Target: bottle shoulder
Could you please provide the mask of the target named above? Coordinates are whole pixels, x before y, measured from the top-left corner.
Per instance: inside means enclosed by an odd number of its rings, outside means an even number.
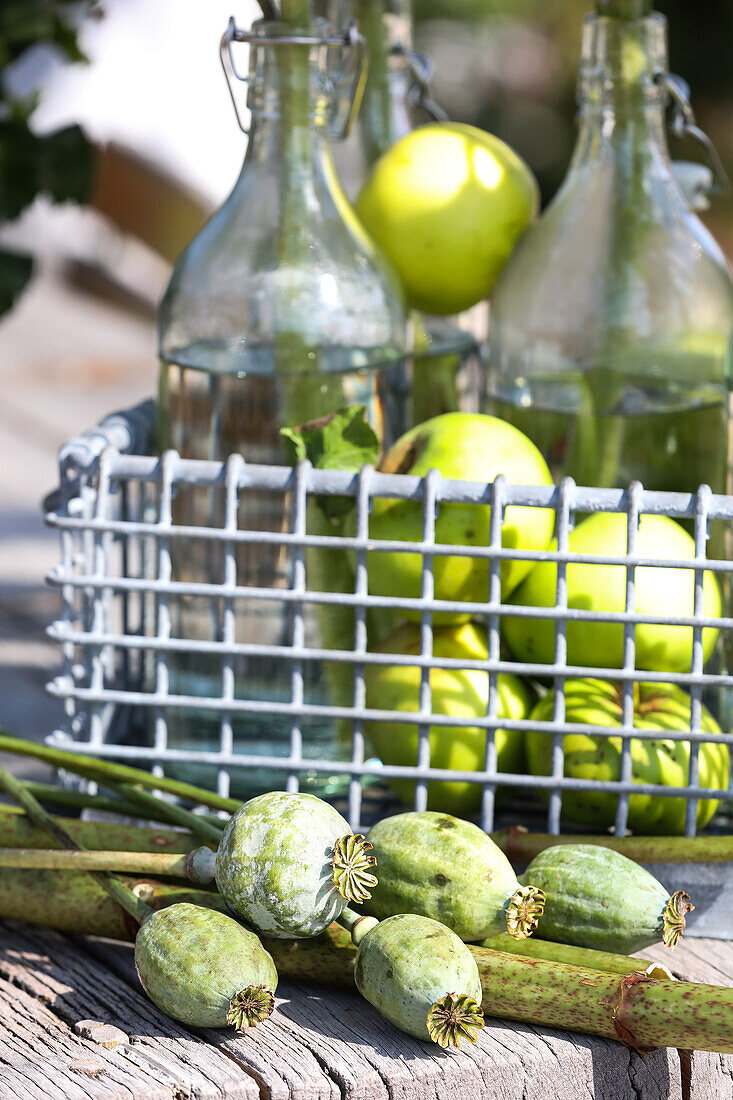
[[[596,328],[606,323],[652,326],[656,323],[675,329],[706,317],[705,323],[733,327],[733,282],[726,258],[709,230],[688,207],[675,181],[661,177],[648,180],[643,206],[630,221],[605,174],[591,169],[564,186],[536,224],[523,236],[497,284],[492,305],[492,323],[496,328],[516,316],[529,331],[537,326],[557,332],[572,326],[575,336],[582,327]]]
[[[405,321],[401,290],[394,273],[363,232],[355,214],[335,182],[322,175],[304,177],[297,191],[297,215],[285,234],[282,228],[284,218],[279,175],[262,164],[246,165],[231,194],[182,253],[174,267],[159,310],[159,340],[161,349],[215,338],[268,345],[282,327],[301,333],[309,346],[354,345],[405,346]]]

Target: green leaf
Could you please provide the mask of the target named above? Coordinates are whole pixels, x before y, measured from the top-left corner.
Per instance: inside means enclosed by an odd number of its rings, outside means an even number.
[[[37,140],[23,121],[16,117],[0,123],[0,219],[12,220],[34,201],[38,190],[35,151],[37,147]]]
[[[294,428],[283,428],[280,433],[284,441],[290,462],[294,464],[307,458],[317,469],[334,469],[356,472],[366,464],[375,464],[379,453],[379,439],[365,418],[366,406],[355,405],[342,408],[330,415]],[[355,505],[352,497],[318,497],[318,504],[327,518],[334,519],[346,515]]]
[[[0,248],[0,316],[11,308],[15,300],[25,287],[30,279],[33,271],[33,261],[31,256],[2,248]]]
[[[365,418],[366,407],[361,404],[342,408],[332,414],[293,428],[283,428],[280,433],[289,449],[291,460],[295,462],[308,458],[315,468],[356,471],[366,464],[375,462],[379,452],[379,439]]]
[[[39,189],[50,196],[56,202],[72,201],[83,204],[89,197],[93,174],[94,150],[80,126],[72,125],[41,138],[42,148],[39,165]]]
[[[79,48],[76,25],[78,21],[80,5],[72,0],[3,0],[0,4],[0,44],[4,57],[8,60],[15,60],[27,50],[40,43],[54,45],[67,61],[82,62],[88,60]],[[85,15],[97,11],[96,4],[86,3],[82,5]]]
[[[41,192],[58,202],[69,201],[84,202],[89,195],[92,180],[94,151],[80,127],[75,125],[40,137],[32,133],[24,121],[16,117],[0,122],[0,220],[14,220]]]

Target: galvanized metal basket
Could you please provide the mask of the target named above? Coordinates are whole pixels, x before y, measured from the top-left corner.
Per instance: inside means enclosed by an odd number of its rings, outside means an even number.
[[[502,477],[489,484],[449,481],[433,470],[424,478],[381,474],[367,467],[357,474],[313,469],[307,462],[294,468],[248,465],[237,454],[224,463],[182,460],[176,453],[150,455],[154,423],[153,403],[107,418],[99,427],[62,448],[59,488],[47,503],[47,521],[60,532],[61,561],[48,578],[61,592],[61,614],[49,632],[61,645],[64,667],[48,687],[63,703],[65,717],[50,741],[100,756],[139,762],[163,775],[184,768],[209,775],[221,794],[229,793],[232,776],[246,768],[274,769],[283,787],[297,791],[304,775],[337,776],[346,814],[356,830],[388,807],[390,779],[414,780],[414,807],[426,807],[430,781],[459,780],[478,784],[482,792],[479,822],[488,831],[496,825],[496,794],[507,794],[501,821],[522,820],[532,806],[546,816],[547,831],[559,832],[566,791],[597,791],[617,796],[616,832],[625,832],[631,793],[686,799],[686,834],[695,835],[697,802],[703,795],[731,803],[731,790],[706,790],[700,785],[698,755],[701,742],[733,743],[732,733],[712,734],[701,729],[702,699],[733,687],[732,675],[703,668],[702,629],[715,626],[726,636],[733,618],[706,618],[703,612],[703,573],[711,569],[726,583],[733,563],[706,557],[711,522],[729,526],[733,517],[733,498],[713,495],[705,485],[695,494],[647,492],[637,483],[624,491],[577,487],[568,479],[554,489],[510,485]],[[690,729],[664,731],[664,739],[691,743],[688,783],[672,788],[633,780],[631,740],[659,738],[659,731],[634,727],[634,684],[649,681],[677,684],[690,694]],[[553,717],[543,728],[552,736],[552,774],[545,777],[497,771],[496,731],[538,729],[535,721],[497,717],[497,678],[502,671],[533,678],[555,689]],[[635,569],[661,565],[694,571],[694,611],[690,617],[646,617],[635,611]],[[567,606],[566,567],[572,561],[597,562],[626,568],[626,609],[615,614]],[[680,674],[635,669],[635,626],[651,622],[692,628],[692,669]],[[571,725],[565,722],[564,683],[579,676],[619,682],[623,706],[623,726]],[[488,707],[479,718],[432,713],[430,668],[477,668],[488,675]],[[514,559],[557,562],[556,606],[539,610],[501,604],[500,563]],[[613,783],[564,777],[563,735],[577,732],[622,738],[621,773]],[[433,562],[445,554],[480,557],[490,562],[486,602],[457,605],[433,599]],[[486,624],[489,660],[473,662],[433,656],[433,613],[464,610]],[[567,665],[566,628],[571,620],[623,624],[624,660],[621,669],[595,667],[591,652],[584,667]],[[422,596],[418,599],[369,595],[367,553],[379,550],[422,554]],[[365,675],[370,666],[400,663],[420,669],[420,713],[366,707]],[[627,554],[594,558],[568,552],[568,538],[577,513],[620,512],[627,516]],[[689,522],[697,548],[694,560],[660,561],[639,557],[635,545],[640,515],[662,515]],[[517,662],[503,651],[499,626],[503,615],[545,616],[555,624],[555,658],[552,664]],[[487,731],[482,770],[457,772],[431,767],[429,729],[463,726]],[[555,510],[557,549],[525,552],[501,547],[502,517],[508,505]],[[435,543],[437,509],[449,501],[492,506],[489,545],[471,548]],[[397,657],[368,649],[366,616],[373,607],[417,614],[420,626],[420,654]],[[418,501],[423,511],[422,538],[416,542],[375,542],[369,538],[369,503],[378,496]],[[370,721],[418,724],[418,753],[412,767],[390,765],[371,756],[367,732]],[[236,640],[237,607],[244,600],[288,606],[289,635],[278,643]],[[288,697],[259,699],[239,695],[233,662],[265,656],[287,668]],[[305,557],[311,548],[324,546],[353,556],[354,592],[315,591],[309,588]],[[171,603],[182,597],[218,601],[219,636],[206,641],[171,636]],[[331,605],[353,608],[353,642],[327,651],[308,645],[307,622],[314,608]],[[357,515],[352,534],[334,537],[307,531],[308,502],[314,497],[354,497]],[[181,539],[217,547],[223,569],[220,580],[173,580],[170,564]],[[189,526],[175,522],[175,494],[190,486],[216,488],[224,502],[222,524]],[[347,705],[308,700],[304,685],[314,661],[353,668],[353,690]],[[238,500],[253,491],[287,499],[288,522],[279,530],[244,530],[238,524]],[[287,752],[282,756],[263,755],[237,742],[237,724],[252,716],[288,724]],[[221,674],[216,691],[208,696],[173,689],[170,668],[181,655],[218,662]],[[237,548],[256,545],[285,558],[268,586],[237,585]],[[188,712],[206,716],[218,731],[215,744],[176,746],[169,743],[170,716]],[[348,744],[340,759],[320,759],[309,752],[308,723],[315,719],[336,722],[348,732]]]

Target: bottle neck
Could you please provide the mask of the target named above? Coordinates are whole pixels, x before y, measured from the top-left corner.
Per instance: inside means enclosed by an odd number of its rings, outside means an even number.
[[[668,161],[665,119],[666,93],[660,78],[667,74],[666,20],[660,14],[653,13],[645,18],[631,21],[601,16],[590,16],[585,23],[579,85],[580,121],[579,137],[574,157],[575,166],[605,149],[619,156],[625,153],[636,159],[642,157],[650,163]]]
[[[620,157],[626,154],[642,155],[651,163],[667,163],[671,171],[664,109],[663,105],[646,105],[643,109],[620,113],[615,106],[595,104],[582,106],[579,118],[579,131],[571,167],[575,168],[604,152]]]
[[[252,45],[250,64],[250,87],[248,102],[251,114],[249,139],[245,163],[284,159],[283,171],[303,173],[318,167],[319,163],[330,157],[330,141],[329,126],[333,110],[333,87],[329,78],[326,48],[319,46],[264,43]],[[263,33],[272,33],[273,24],[263,24]],[[295,29],[291,33],[309,33]]]
[[[276,160],[285,155],[291,161],[296,160],[304,167],[316,168],[319,163],[331,158],[331,141],[329,131],[329,119],[326,110],[319,107],[312,111],[299,112],[299,116],[294,125],[287,112],[281,111],[279,102],[276,109],[269,109],[265,105],[257,109],[252,109],[248,144],[244,164]]]

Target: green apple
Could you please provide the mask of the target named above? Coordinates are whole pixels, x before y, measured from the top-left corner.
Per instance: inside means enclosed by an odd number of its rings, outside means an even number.
[[[386,455],[380,467],[383,472],[423,476],[434,467],[446,478],[486,482],[503,473],[510,482],[534,486],[552,485],[550,471],[536,446],[519,430],[497,418],[479,414],[447,413],[420,424],[399,439]],[[453,556],[434,556],[435,599],[484,602],[489,598],[489,565],[487,559]],[[421,594],[422,557],[418,554],[370,551],[367,558],[370,594],[418,598]],[[440,506],[435,529],[436,543],[483,547],[489,545],[490,506],[446,503]],[[422,541],[422,505],[413,501],[375,499],[369,524],[370,539]],[[506,510],[502,533],[502,547],[520,549],[546,550],[552,535],[554,512],[549,509],[511,507]],[[501,562],[501,596],[508,595],[529,571],[532,563],[521,561]],[[461,617],[450,613],[439,613],[434,622],[455,621]]]
[[[488,703],[488,674],[480,670],[431,668],[432,713],[451,716],[463,721],[486,716]],[[429,732],[431,765],[438,768],[481,772],[485,766],[486,730],[467,725],[431,726]],[[415,666],[370,665],[366,675],[367,705],[370,709],[418,711],[421,670]],[[385,765],[413,766],[417,763],[418,726],[395,722],[373,721],[367,724],[367,735],[372,747]],[[435,630],[433,637],[433,654],[437,657],[485,661],[488,655],[486,631],[472,622]],[[474,783],[437,781],[428,784],[428,808],[458,814],[473,813],[480,807],[482,788]],[[535,701],[532,690],[516,676],[500,674],[497,679],[498,696],[497,713],[502,718],[520,719],[526,717]],[[499,771],[512,773],[523,772],[522,732],[497,730],[495,737]],[[380,646],[379,652],[408,655],[420,653],[420,628],[412,624],[404,624]],[[415,784],[412,780],[389,780],[397,795],[408,803],[412,801]]]
[[[694,571],[688,568],[642,567],[635,570],[635,612],[653,617],[693,616],[694,603]],[[626,570],[624,566],[570,563],[566,568],[568,608],[621,613],[625,610]],[[643,623],[635,628],[636,669],[689,673],[691,668],[693,628]],[[583,621],[567,622],[567,663],[571,665],[617,668],[623,666],[623,624]],[[582,521],[569,535],[568,550],[577,554],[623,556],[627,548],[627,516],[616,513],[597,513]],[[695,558],[694,540],[678,523],[667,517],[648,515],[642,516],[637,537],[637,553],[644,558],[690,560]],[[553,621],[505,616],[501,624],[504,636],[514,656],[523,661],[553,663],[555,646],[555,626]],[[537,564],[508,602],[525,607],[551,607],[555,606],[557,567],[553,561]],[[703,582],[703,615],[713,618],[721,614],[721,593],[713,572],[705,571]],[[705,661],[711,656],[719,630],[707,627],[703,632],[703,651]]]
[[[442,122],[422,126],[397,141],[377,162],[356,203],[356,211],[365,226],[389,258],[401,280],[411,307],[433,314],[459,313],[489,296],[518,239],[535,217],[539,206],[539,189],[530,168],[509,146],[491,134],[463,123]]]
[[[631,740],[632,777],[635,782],[675,787],[687,785],[690,751],[688,742],[665,739],[662,733],[659,740]],[[566,722],[614,727],[622,724],[622,685],[591,679],[570,679],[565,684]],[[564,736],[565,777],[605,781],[619,781],[622,741],[620,737],[594,737],[579,733]],[[688,730],[690,726],[690,698],[678,686],[669,684],[642,683],[634,685],[634,726],[649,730]],[[635,833],[675,835],[684,833],[685,803],[683,799],[639,794],[630,797],[628,825]],[[569,818],[601,828],[613,825],[618,795],[591,791],[570,791],[563,794],[563,807]],[[729,779],[729,751],[726,745],[718,743],[701,743],[699,750],[699,783],[704,788],[727,790]],[[551,775],[552,735],[547,733],[531,731],[526,734],[526,752],[531,775]],[[534,708],[529,719],[548,723],[553,718],[553,693],[549,693]],[[716,799],[700,799],[697,808],[697,826],[701,829],[709,822],[719,804]],[[703,706],[701,728],[708,733],[720,733],[720,727],[707,709]]]

